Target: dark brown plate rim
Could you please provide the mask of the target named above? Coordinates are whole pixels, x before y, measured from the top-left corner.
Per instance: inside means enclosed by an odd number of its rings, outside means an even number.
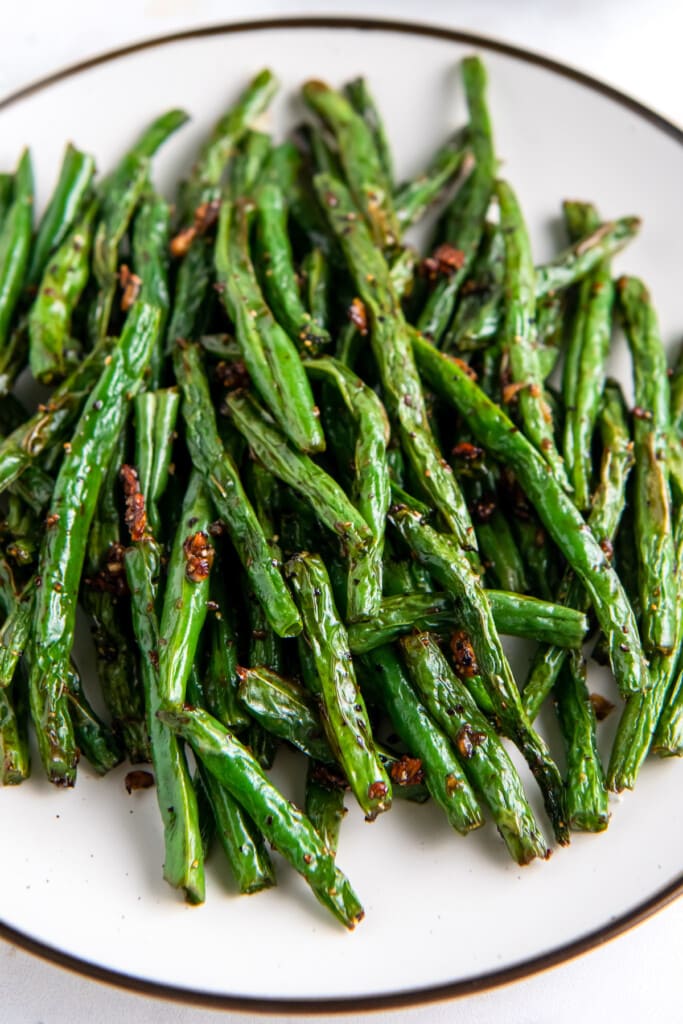
[[[580,938],[557,948],[509,967],[451,983],[374,996],[301,999],[247,997],[215,994],[144,980],[91,963],[42,943],[0,921],[0,937],[35,955],[78,974],[140,994],[210,1008],[260,1013],[319,1014],[407,1008],[483,992],[492,988],[524,979],[586,953],[636,926],[683,894],[683,877],[682,873],[677,879],[625,914]],[[182,31],[138,42],[80,62],[35,81],[0,100],[0,111],[60,81],[101,65],[151,48],[204,37],[277,29],[326,29],[384,31],[456,42],[506,55],[543,68],[580,84],[631,110],[683,145],[683,130],[626,94],[583,73],[546,57],[494,39],[434,25],[401,21],[352,17],[290,17],[237,22]]]

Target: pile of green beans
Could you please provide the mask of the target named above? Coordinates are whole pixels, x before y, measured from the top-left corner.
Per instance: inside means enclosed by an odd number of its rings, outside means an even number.
[[[241,893],[276,885],[277,853],[305,878],[317,898],[349,929],[364,916],[361,902],[335,860],[345,803],[371,823],[398,799],[420,805],[431,798],[461,835],[483,826],[488,811],[511,857],[522,866],[568,844],[573,830],[600,832],[609,825],[609,792],[633,787],[647,754],[683,755],[683,359],[670,371],[647,285],[612,273],[612,259],[639,231],[636,216],[603,221],[591,202],[565,201],[566,249],[537,266],[518,198],[499,172],[482,62],[470,56],[461,67],[469,120],[443,141],[421,174],[397,184],[387,133],[365,78],[338,89],[317,80],[302,85],[307,122],[281,144],[258,126],[278,87],[270,70],[257,75],[209,134],[171,203],[155,191],[154,153],[188,118],[180,109],[157,117],[104,178],[96,178],[94,158],[69,144],[47,209],[35,224],[31,154],[23,151],[15,172],[0,175],[0,766],[4,786],[29,777],[31,732],[43,774],[56,786],[74,786],[81,757],[102,775],[126,761],[150,766],[164,827],[163,877],[193,904],[205,900],[205,861],[216,838]],[[306,785],[303,810],[276,788],[268,772],[283,744],[298,752]],[[617,331],[625,334],[633,367],[633,408],[604,368]],[[74,643],[79,605],[91,625],[98,679],[81,679]],[[610,699],[590,693],[590,652],[609,660],[615,685]],[[550,749],[534,725],[544,703],[557,716],[564,756]],[[534,644],[527,678],[514,678],[504,636]],[[14,386],[24,372],[52,390],[34,410],[22,405]],[[434,208],[429,249],[418,256],[405,233]],[[620,718],[606,764],[598,742],[599,722],[616,705]],[[537,784],[547,818],[545,833],[526,790]],[[515,745],[531,770],[525,779],[508,754]]]

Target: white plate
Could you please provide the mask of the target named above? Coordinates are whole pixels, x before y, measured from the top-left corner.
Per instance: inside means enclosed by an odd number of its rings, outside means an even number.
[[[580,836],[548,862],[520,870],[508,858],[491,825],[464,840],[451,833],[434,807],[400,806],[370,826],[352,808],[343,826],[339,860],[365,903],[367,919],[349,935],[320,908],[301,881],[279,862],[280,887],[259,896],[238,897],[217,857],[211,867],[205,907],[187,908],[161,879],[162,844],[154,792],[125,795],[122,768],[102,782],[83,769],[74,792],[53,791],[38,777],[16,790],[0,792],[0,904],[5,935],[61,962],[130,986],[230,1004],[278,1008],[385,1005],[468,991],[538,969],[606,939],[680,891],[683,841],[682,765],[658,761],[645,766],[636,793],[614,803],[610,829],[600,837]],[[0,166],[11,166],[22,144],[33,146],[40,203],[47,196],[67,138],[96,154],[100,168],[107,169],[149,117],[177,104],[191,111],[193,123],[169,143],[158,161],[158,181],[169,189],[207,129],[257,69],[269,64],[284,83],[273,113],[278,132],[301,112],[295,91],[303,79],[314,75],[338,84],[358,73],[367,73],[387,123],[401,175],[415,173],[438,141],[465,119],[457,61],[475,48],[486,58],[498,148],[527,213],[539,261],[551,252],[558,239],[559,202],[565,196],[593,198],[606,216],[637,212],[645,218],[642,235],[617,266],[646,277],[655,296],[667,345],[679,340],[683,326],[683,228],[680,199],[683,159],[680,134],[645,111],[577,76],[512,50],[435,29],[311,22],[213,30],[147,46],[91,64],[13,99],[0,114]],[[289,783],[287,756],[277,776],[300,798],[300,782]],[[628,375],[626,363],[617,361],[616,371]],[[605,746],[613,725],[602,726]]]

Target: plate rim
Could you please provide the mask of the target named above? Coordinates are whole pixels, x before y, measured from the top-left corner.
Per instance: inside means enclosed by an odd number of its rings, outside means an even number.
[[[81,976],[137,994],[155,997],[193,1006],[265,1014],[322,1014],[409,1008],[476,994],[523,980],[585,954],[639,925],[683,895],[683,871],[677,878],[632,909],[587,934],[541,954],[497,970],[456,981],[388,994],[325,998],[296,998],[227,995],[175,986],[138,977],[95,964],[38,940],[0,920],[0,938],[41,959]],[[624,92],[584,72],[545,55],[491,37],[435,24],[397,19],[354,16],[303,16],[265,18],[207,25],[143,39],[66,66],[37,79],[0,98],[0,112],[64,80],[149,49],[214,36],[273,30],[322,29],[382,31],[468,44],[474,48],[495,52],[541,68],[580,84],[630,110],[683,145],[683,128]]]

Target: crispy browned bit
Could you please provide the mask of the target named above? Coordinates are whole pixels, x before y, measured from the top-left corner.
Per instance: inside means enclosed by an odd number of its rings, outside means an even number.
[[[216,377],[221,384],[229,391],[248,389],[250,385],[250,377],[245,364],[240,360],[233,362],[225,361],[221,360],[217,365],[215,371]]]
[[[470,505],[470,509],[474,522],[479,525],[484,525],[490,521],[497,507],[497,502],[494,494],[486,494],[474,500]]]
[[[189,250],[197,232],[195,226],[191,226],[181,230],[170,242],[170,249],[171,255],[175,258],[180,258],[186,255]]]
[[[478,376],[475,370],[464,360],[458,357],[452,357],[453,362],[466,374],[468,378],[474,382],[477,382]]]
[[[602,538],[599,542],[601,548],[608,560],[612,560],[614,553],[614,548],[613,544],[609,538]]]
[[[643,408],[639,406],[635,406],[633,409],[633,415],[636,419],[645,420],[652,420],[652,412]]]
[[[368,321],[366,308],[360,297],[355,297],[352,301],[348,309],[347,315],[349,320],[359,331],[362,336],[367,335],[368,329]]]
[[[502,391],[502,396],[503,404],[509,404],[516,398],[520,391],[524,389],[527,385],[522,382],[512,382],[503,386]]]
[[[422,273],[430,280],[435,280],[440,277],[450,277],[456,271],[462,268],[465,258],[464,252],[446,241],[438,246],[433,253],[422,261],[421,268]]]
[[[468,723],[465,723],[458,732],[455,742],[457,750],[461,757],[468,759],[472,757],[475,748],[483,743],[486,739],[486,735],[473,729]]]
[[[124,494],[125,506],[124,520],[130,532],[131,538],[134,542],[142,540],[146,534],[147,521],[145,505],[145,499],[140,490],[139,479],[136,469],[129,465],[125,464],[121,468],[120,473]]]
[[[401,787],[420,784],[424,782],[425,774],[422,765],[421,759],[404,754],[396,761],[391,764],[389,771],[392,782]]]
[[[46,516],[45,525],[49,529],[56,525],[60,518],[59,513],[51,513]]]
[[[344,790],[348,788],[348,783],[339,767],[329,764],[325,764],[321,762],[316,762],[312,765],[311,772],[311,776],[315,782],[324,787],[333,790]]]
[[[597,693],[591,693],[589,698],[593,707],[597,721],[601,722],[607,718],[610,713],[614,710],[615,705],[602,695]]]
[[[208,534],[203,531],[198,531],[185,539],[183,546],[186,561],[185,574],[188,580],[197,583],[201,582],[209,576],[214,558],[214,547],[210,544]]]
[[[136,769],[127,773],[125,777],[124,783],[127,793],[130,794],[134,791],[148,789],[154,786],[154,778],[151,772],[144,770]]]
[[[100,567],[95,575],[84,579],[84,585],[94,591],[106,592],[118,597],[123,597],[129,593],[124,562],[125,546],[118,542],[111,545],[108,549],[102,560]]]
[[[484,457],[484,450],[480,447],[467,441],[456,444],[452,449],[451,452],[454,457],[460,461],[467,463],[478,463],[482,461]]]
[[[194,227],[198,235],[204,234],[217,220],[220,210],[220,200],[216,199],[209,202],[202,203],[197,207],[194,217]]]
[[[195,238],[202,235],[214,224],[217,219],[220,208],[220,200],[213,201],[201,204],[195,211],[193,224],[180,230],[170,243],[170,250],[173,257],[180,258],[188,252]]]
[[[132,272],[126,264],[122,264],[119,270],[119,280],[122,290],[122,296],[120,305],[121,311],[127,311],[133,304],[137,298],[143,283],[141,278],[136,274]]]
[[[454,661],[454,670],[461,678],[470,678],[479,674],[479,668],[474,650],[469,635],[463,630],[455,630],[452,634],[449,642]]]
[[[386,783],[378,780],[372,783],[368,786],[368,799],[373,800],[380,799],[386,795],[388,789]]]

